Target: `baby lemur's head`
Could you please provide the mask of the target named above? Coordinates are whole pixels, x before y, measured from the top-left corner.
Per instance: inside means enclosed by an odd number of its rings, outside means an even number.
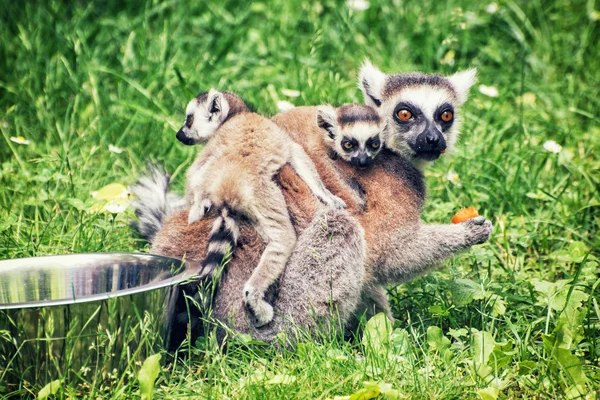
[[[347,104],[336,109],[327,105],[317,107],[317,125],[324,130],[325,140],[331,148],[334,154],[355,166],[362,169],[370,166],[384,144],[385,138],[385,123],[374,108],[359,104]]]
[[[446,76],[416,73],[386,75],[366,60],[359,73],[358,85],[363,93],[365,104],[375,107],[381,116],[388,124],[388,133],[385,146],[417,162],[421,160],[432,161],[438,158],[442,153],[452,150],[459,135],[460,119],[459,107],[467,100],[469,89],[475,83],[476,69],[471,69]]]
[[[210,89],[210,91],[202,93],[190,101],[186,109],[186,119],[182,128],[178,131],[176,136],[179,141],[187,145],[192,145],[205,142],[213,135],[220,126],[233,116],[241,112],[249,111],[243,100],[233,93],[227,92],[219,92],[214,89]]]

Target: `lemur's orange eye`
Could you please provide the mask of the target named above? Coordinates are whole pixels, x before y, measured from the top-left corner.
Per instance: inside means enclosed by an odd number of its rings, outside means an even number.
[[[402,109],[397,112],[397,114],[398,118],[403,121],[408,121],[412,116],[411,112],[406,109]]]
[[[446,122],[450,122],[453,118],[453,113],[450,111],[446,111],[442,113],[441,117],[442,121]]]
[[[352,143],[348,141],[347,141],[343,143],[343,147],[348,150],[352,149],[353,147]]]

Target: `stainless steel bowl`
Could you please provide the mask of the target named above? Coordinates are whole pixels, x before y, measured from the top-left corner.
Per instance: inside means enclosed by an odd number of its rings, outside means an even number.
[[[120,369],[144,358],[160,346],[168,343],[173,309],[177,293],[177,284],[191,277],[196,272],[193,267],[187,268],[181,260],[160,256],[129,253],[101,253],[28,258],[0,261],[0,383],[46,382],[75,375],[83,376],[89,371]]]

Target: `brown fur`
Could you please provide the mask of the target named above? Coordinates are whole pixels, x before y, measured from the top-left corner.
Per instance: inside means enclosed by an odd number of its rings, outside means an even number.
[[[306,328],[314,327],[315,323],[309,316],[312,309],[320,318],[330,314],[329,309],[323,305],[330,297],[333,289],[342,321],[347,322],[352,311],[373,307],[389,311],[382,285],[403,282],[425,272],[456,252],[488,239],[491,226],[484,219],[456,225],[423,225],[420,220],[420,212],[424,197],[424,186],[421,173],[407,160],[388,151],[382,151],[376,162],[368,171],[358,171],[342,160],[332,161],[323,153],[322,133],[315,124],[316,108],[304,106],[276,116],[272,120],[299,142],[314,161],[325,184],[333,193],[347,201],[356,195],[351,186],[344,183],[353,178],[366,191],[367,207],[363,210],[352,206],[346,211],[332,215],[328,220],[327,229],[322,228],[318,218],[313,219],[316,208],[315,200],[303,181],[299,179],[289,167],[283,167],[278,179],[299,237],[298,244],[282,277],[275,307],[276,316],[271,324],[258,330],[250,328],[239,291],[255,264],[262,247],[250,229],[242,229],[241,241],[250,241],[252,245],[241,246],[236,252],[214,300],[214,316],[237,330],[248,332],[264,340],[271,340],[280,330],[287,330],[296,324]],[[152,249],[154,253],[199,260],[206,251],[206,241],[211,221],[202,221],[192,226],[185,226],[187,212],[183,211],[172,216],[155,238]],[[315,268],[324,268],[329,272],[317,284],[304,278]],[[360,246],[364,227],[366,243],[366,259],[361,257]],[[316,263],[317,254],[330,254],[329,258]],[[318,235],[327,231],[326,241]],[[293,296],[299,289],[302,296]]]

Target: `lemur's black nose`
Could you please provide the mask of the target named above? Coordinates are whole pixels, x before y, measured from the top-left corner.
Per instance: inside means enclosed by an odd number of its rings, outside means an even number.
[[[361,169],[368,168],[371,164],[373,159],[369,156],[367,154],[363,153],[364,154],[360,154],[358,157],[354,157],[350,160],[353,164]]]
[[[188,137],[187,136],[183,131],[183,128],[177,132],[176,137],[180,142],[186,145],[193,145],[194,143],[193,139]]]
[[[433,147],[433,146],[437,146],[440,141],[440,138],[438,134],[430,131],[426,133],[426,139],[427,143]]]

